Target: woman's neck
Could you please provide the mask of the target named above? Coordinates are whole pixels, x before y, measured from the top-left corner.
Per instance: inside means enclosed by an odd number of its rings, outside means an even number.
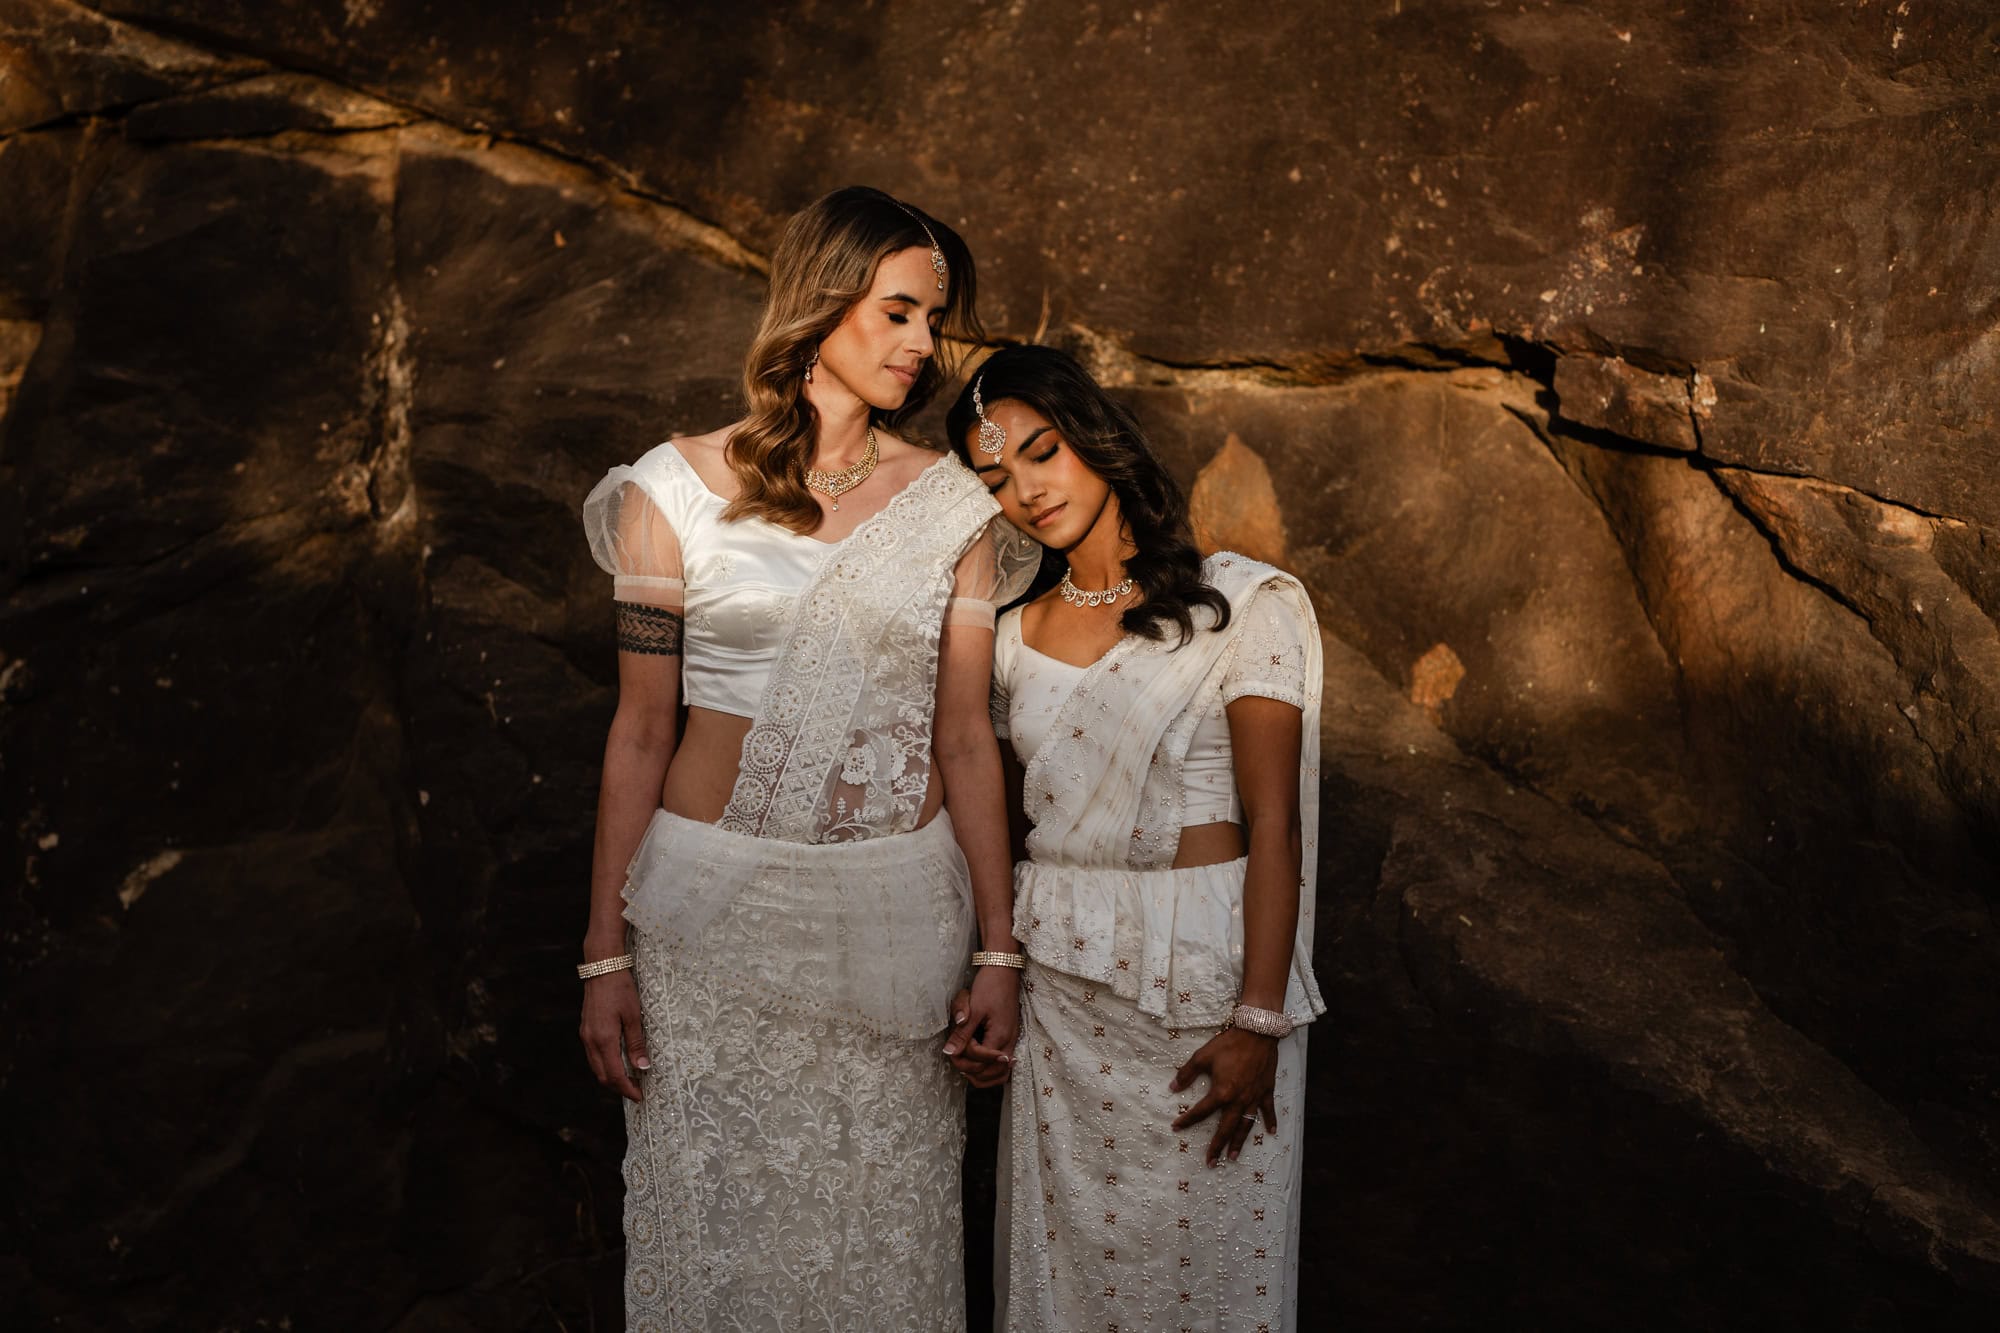
[[[1115,494],[1108,497],[1096,520],[1080,541],[1066,552],[1071,582],[1080,589],[1095,590],[1113,587],[1125,578],[1125,563],[1137,551],[1128,533]]]
[[[805,385],[805,396],[815,409],[818,417],[813,456],[808,465],[821,470],[833,471],[848,467],[864,455],[871,411],[867,403],[843,387],[814,382]]]

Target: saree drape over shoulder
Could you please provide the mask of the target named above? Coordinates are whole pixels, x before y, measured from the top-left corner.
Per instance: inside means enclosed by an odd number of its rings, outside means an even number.
[[[1024,982],[1024,1020],[1002,1154],[1001,1327],[1023,1330],[1123,1327],[1271,1330],[1293,1327],[1306,1024],[1326,1009],[1311,969],[1317,831],[1321,650],[1310,600],[1294,578],[1227,551],[1205,561],[1204,577],[1230,601],[1230,624],[1179,646],[1128,636],[1075,679],[1024,765],[1030,860],[1016,867],[1015,930],[1031,960]],[[1244,862],[1171,870],[1185,818],[1190,741],[1229,702],[1252,693],[1302,709],[1299,797],[1303,849],[1299,909],[1284,1006],[1300,1027],[1279,1044],[1277,1137],[1256,1132],[1238,1164],[1209,1169],[1202,1165],[1214,1120],[1176,1134],[1170,1124],[1207,1086],[1167,1093],[1174,1071],[1220,1029],[1242,988]],[[996,666],[995,721],[1005,727],[1014,674]]]
[[[939,634],[966,602],[1010,596],[1032,568],[1033,548],[994,517],[998,507],[965,467],[945,457],[837,544],[779,536],[763,521],[720,522],[721,503],[669,444],[606,477],[585,504],[586,527],[622,598],[686,607],[689,698],[699,676],[720,706],[747,695],[745,662],[767,661],[726,813],[712,826],[658,811],[631,863],[624,895],[653,1066],[627,1113],[627,1327],[631,1329],[960,1329],[964,1316],[959,1264],[937,1262],[961,1244],[962,1083],[935,1050],[974,936],[970,880],[945,814],[917,828],[929,782]]]
[[[1056,970],[1101,983],[1151,1017],[1180,1026],[1220,1025],[1236,1002],[1242,967],[1241,903],[1173,894],[1174,882],[1143,875],[1172,865],[1184,819],[1184,766],[1207,699],[1257,694],[1293,703],[1304,711],[1299,790],[1303,846],[1299,920],[1285,1006],[1297,1022],[1308,1022],[1325,1010],[1311,968],[1318,833],[1318,728],[1321,652],[1309,598],[1295,579],[1269,566],[1226,551],[1208,559],[1203,573],[1232,603],[1232,623],[1221,632],[1202,632],[1183,648],[1128,635],[1090,667],[1065,699],[1044,744],[1026,761],[1023,799],[1033,826],[1016,880],[1016,932],[1033,958]]]

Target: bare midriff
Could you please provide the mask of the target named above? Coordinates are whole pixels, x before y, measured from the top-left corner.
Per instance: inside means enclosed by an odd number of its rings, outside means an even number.
[[[1181,831],[1172,868],[1179,869],[1220,864],[1235,860],[1245,855],[1245,840],[1242,826],[1233,822],[1214,822],[1184,827]]]
[[[716,823],[726,810],[739,769],[743,740],[753,724],[751,719],[722,711],[690,706],[687,711],[684,733],[666,772],[660,802],[668,812],[700,823]],[[929,783],[918,826],[928,825],[942,804],[941,783]]]

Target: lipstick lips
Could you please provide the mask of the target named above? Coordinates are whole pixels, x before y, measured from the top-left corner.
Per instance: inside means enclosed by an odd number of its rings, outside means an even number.
[[[1052,520],[1066,509],[1066,501],[1030,519],[1031,525],[1039,529]]]
[[[918,368],[912,367],[907,369],[893,366],[885,367],[904,384],[906,388],[914,385],[919,373]]]

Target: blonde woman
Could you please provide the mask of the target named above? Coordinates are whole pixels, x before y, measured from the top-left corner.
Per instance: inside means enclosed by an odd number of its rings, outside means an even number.
[[[620,693],[605,752],[584,963],[583,1041],[595,1075],[627,1098],[626,1320],[628,1329],[934,1329],[962,1327],[964,1299],[955,1248],[961,1233],[962,1084],[939,1056],[949,1003],[975,948],[1014,955],[998,750],[986,719],[995,603],[1012,596],[1033,556],[968,468],[913,441],[901,428],[943,384],[942,339],[976,340],[973,259],[949,226],[882,192],[854,186],[825,197],[792,219],[774,256],[767,308],[745,364],[746,418],[718,431],[674,438],[606,476],[584,504],[595,558],[614,577]],[[1018,1018],[1017,970],[976,967],[958,1043],[994,1062],[1011,1050]]]
[[[998,1327],[1015,1330],[1192,1328],[1263,1333],[1294,1328],[1306,1024],[1325,1009],[1310,968],[1316,828],[1320,648],[1312,607],[1297,579],[1237,554],[1198,556],[1180,491],[1149,449],[1135,420],[1068,357],[1050,348],[1019,346],[990,357],[948,415],[950,439],[994,493],[1008,519],[1062,559],[1062,582],[998,624],[993,718],[1017,761],[1007,771],[1029,858],[1017,867],[1014,927],[1027,955],[1023,1024],[1002,1149]],[[998,1081],[1010,1067],[976,1049],[956,1059],[973,1082]]]

